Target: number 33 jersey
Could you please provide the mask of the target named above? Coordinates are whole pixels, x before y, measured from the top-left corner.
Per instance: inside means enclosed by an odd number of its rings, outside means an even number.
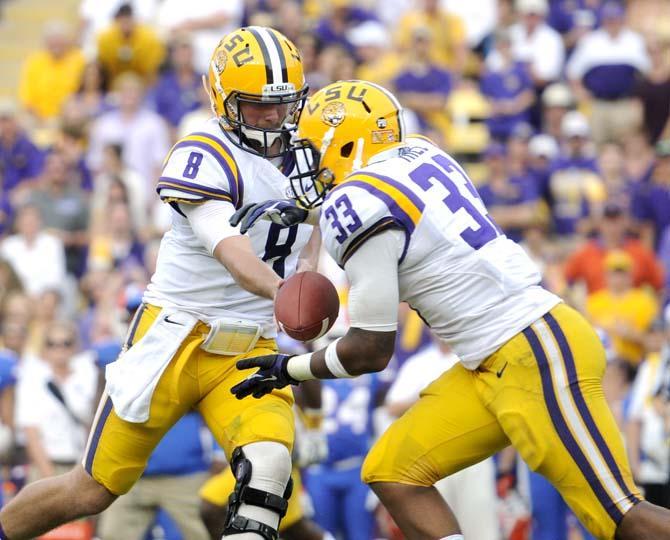
[[[354,173],[329,193],[322,207],[320,222],[324,245],[341,267],[370,236],[390,228],[404,231],[404,245],[398,263],[399,300],[408,302],[430,326],[437,335],[449,343],[467,368],[475,369],[482,360],[557,304],[560,299],[540,286],[541,273],[521,247],[504,235],[489,215],[476,190],[464,171],[451,157],[424,138],[410,137],[405,147],[392,149],[376,155],[367,166]]]
[[[230,204],[230,215],[244,204],[287,197],[288,180],[276,165],[265,159],[241,150],[227,140],[216,119],[212,118],[202,125],[202,129],[183,138],[173,147],[165,162],[157,187],[159,197],[173,207],[172,226],[161,241],[156,269],[144,297],[144,301],[162,307],[175,307],[193,312],[206,322],[223,317],[230,317],[263,324],[263,337],[273,337],[276,332],[273,318],[272,301],[255,295],[241,288],[222,264],[213,257],[195,235],[188,220],[180,209],[180,205],[202,203],[209,200],[224,201]],[[309,239],[313,227],[304,225],[283,229],[267,221],[259,221],[248,233],[256,255],[270,265],[282,278],[295,272],[299,253]],[[289,174],[292,168],[290,154],[281,167]]]

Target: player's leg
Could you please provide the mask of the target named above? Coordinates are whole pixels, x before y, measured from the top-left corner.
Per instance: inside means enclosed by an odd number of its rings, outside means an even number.
[[[514,338],[482,364],[477,386],[483,399],[498,418],[505,432],[531,469],[542,474],[551,481],[580,520],[596,537],[611,539],[627,513],[632,513],[620,538],[641,540],[646,537],[636,533],[645,528],[670,537],[670,512],[657,512],[643,503],[640,510],[633,511],[642,499],[633,482],[621,435],[604,398],[601,382],[605,366],[605,355],[597,335],[580,314],[562,303],[549,313]],[[665,537],[658,534],[654,538]]]
[[[275,535],[281,518],[285,514],[290,493],[291,460],[290,455],[294,440],[293,395],[290,388],[275,391],[259,399],[237,400],[230,391],[231,387],[245,378],[247,374],[235,368],[235,361],[241,357],[227,359],[202,352],[199,358],[198,374],[201,385],[205,385],[203,398],[198,405],[199,410],[214,435],[226,452],[236,479],[234,497],[229,501],[227,521],[224,536],[235,535],[237,540],[256,540],[260,537],[268,539]],[[271,341],[265,340],[247,356],[270,354],[276,352]]]
[[[117,497],[89,476],[79,464],[71,471],[63,475],[44,479],[28,485],[8,504],[0,511],[0,539],[22,540],[35,537],[67,522],[104,511]]]
[[[483,459],[508,445],[509,441],[501,429],[497,420],[484,406],[474,388],[476,374],[468,371],[460,365],[456,365],[422,392],[421,399],[390,427],[375,444],[365,460],[362,472],[363,480],[371,486],[409,540],[434,540],[460,533],[458,525],[445,501],[433,486],[436,481]]]
[[[92,426],[82,465],[78,465],[69,474],[39,481],[22,490],[0,513],[0,540],[7,538],[14,540],[34,537],[68,521],[103,511],[119,496],[127,492],[142,474],[149,456],[166,431],[198,400],[198,385],[194,379],[175,373],[184,352],[188,347],[182,346],[164,372],[152,396],[149,418],[145,423],[131,423],[120,418],[116,413],[110,397],[103,395]],[[140,311],[131,327],[127,341],[128,346],[140,346],[136,343],[152,325],[160,309],[150,307]],[[191,339],[202,339],[194,335]]]

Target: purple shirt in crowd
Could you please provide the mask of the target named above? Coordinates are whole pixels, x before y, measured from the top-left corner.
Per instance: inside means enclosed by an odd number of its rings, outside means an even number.
[[[515,63],[500,71],[487,70],[483,75],[480,81],[480,91],[488,98],[492,100],[510,99],[516,97],[525,91],[533,89],[533,83],[529,76],[525,65],[521,63]],[[517,124],[530,121],[529,109],[513,115],[494,115],[487,119],[487,123],[492,138],[506,140],[510,135]]]
[[[538,189],[535,180],[532,176],[516,176],[508,179],[508,183],[511,188],[508,192],[502,193],[493,189],[492,185],[488,183],[478,187],[479,194],[486,207],[490,210],[498,206],[513,206],[537,201],[539,197]],[[523,229],[519,228],[508,228],[503,231],[509,238],[517,242],[521,241],[523,236]]]

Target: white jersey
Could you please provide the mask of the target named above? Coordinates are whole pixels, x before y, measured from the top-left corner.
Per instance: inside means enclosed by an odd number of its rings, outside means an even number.
[[[401,229],[405,234],[404,249],[398,261],[399,300],[408,302],[421,316],[438,336],[448,342],[467,368],[474,369],[489,355],[560,302],[559,298],[540,286],[541,273],[521,247],[506,237],[492,220],[467,175],[451,157],[423,138],[412,137],[404,147],[379,154],[365,167],[349,176],[346,181],[331,191],[323,204],[320,224],[326,249],[341,267],[366,239],[388,228]]]
[[[245,204],[287,198],[288,178],[270,161],[240,149],[229,141],[221,129],[216,119],[212,118],[202,125],[202,129],[183,138],[174,146],[167,158],[156,188],[162,200],[171,204],[174,209],[171,228],[162,239],[155,273],[144,295],[144,302],[163,307],[173,307],[194,313],[205,322],[226,317],[259,323],[263,326],[262,335],[267,338],[276,335],[272,301],[253,294],[238,286],[229,272],[210,253],[196,237],[188,220],[179,208],[179,204],[190,204],[213,200],[229,201],[236,209]],[[280,276],[288,276],[295,271],[299,253],[309,239],[313,227],[304,225],[283,229],[267,221],[260,221],[247,233],[257,256],[271,265]],[[283,163],[283,170],[291,172],[293,156],[289,154]]]

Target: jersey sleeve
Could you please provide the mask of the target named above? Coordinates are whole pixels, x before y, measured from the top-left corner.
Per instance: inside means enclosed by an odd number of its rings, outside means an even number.
[[[396,187],[376,176],[355,174],[349,177],[346,182],[331,192],[326,199],[321,209],[320,226],[325,247],[339,266],[343,267],[346,262],[367,239],[385,230],[393,228],[400,229],[405,232],[405,244],[399,262],[404,259],[411,235],[420,218],[423,205],[407,188],[395,183]]]
[[[166,159],[156,188],[161,200],[170,203],[201,203],[207,200],[218,200],[230,202],[237,208],[241,206],[243,187],[241,175],[233,154],[222,140],[207,133],[195,133],[181,139],[171,150]]]

